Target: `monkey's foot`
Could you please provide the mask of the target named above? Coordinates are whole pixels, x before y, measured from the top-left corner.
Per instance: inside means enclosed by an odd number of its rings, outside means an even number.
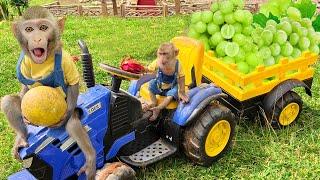
[[[17,135],[15,141],[12,151],[13,156],[18,160],[22,160],[21,159],[19,155],[19,151],[21,148],[28,147],[29,145],[26,138],[21,136]]]
[[[131,180],[135,179],[135,172],[132,168],[125,164],[121,162],[116,162],[112,163],[108,163],[99,171],[98,172],[96,176],[96,180],[115,180],[122,179]]]
[[[82,174],[83,173],[85,173],[87,177],[88,180],[94,180],[96,172],[96,164],[94,160],[86,160],[86,164],[82,166],[80,170],[79,170],[77,174],[78,174],[78,176]]]

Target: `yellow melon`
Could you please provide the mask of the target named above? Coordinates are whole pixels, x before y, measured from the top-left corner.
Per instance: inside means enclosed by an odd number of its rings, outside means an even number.
[[[67,105],[65,100],[61,93],[56,89],[51,87],[45,86],[39,86],[29,90],[24,96],[21,103],[21,108],[23,116],[29,121],[33,124],[40,126],[50,126],[55,124],[59,122],[67,109]]]

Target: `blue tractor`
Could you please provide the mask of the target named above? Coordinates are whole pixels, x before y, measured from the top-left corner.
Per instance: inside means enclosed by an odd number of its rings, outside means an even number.
[[[193,163],[205,166],[209,166],[230,149],[235,131],[235,123],[234,116],[229,109],[218,103],[218,99],[225,96],[220,89],[212,84],[201,84],[202,70],[203,45],[196,41],[185,37],[176,37],[172,41],[180,50],[179,60],[185,71],[187,89],[190,101],[187,105],[173,101],[166,109],[162,110],[156,122],[149,122],[150,113],[143,113],[140,100],[148,100],[148,82],[155,76],[133,74],[105,64],[99,65],[113,77],[111,86],[95,84],[91,56],[84,42],[79,41],[82,53],[83,74],[88,90],[79,96],[77,109],[79,109],[82,124],[88,133],[96,152],[96,163],[97,169],[102,168],[106,162],[114,161],[115,157],[131,166],[138,167],[144,167],[167,157],[183,152]],[[78,176],[76,174],[85,162],[85,157],[75,141],[70,138],[63,127],[55,129],[43,127],[37,127],[29,125],[28,129],[30,134],[28,138],[30,146],[21,150],[20,155],[23,160],[24,169],[8,177],[9,180],[21,179],[27,180],[36,179],[51,179],[55,180],[66,179],[86,179],[85,174]],[[120,89],[120,84],[123,79],[130,79],[131,83],[128,92]],[[158,99],[159,103],[164,98],[159,95]]]

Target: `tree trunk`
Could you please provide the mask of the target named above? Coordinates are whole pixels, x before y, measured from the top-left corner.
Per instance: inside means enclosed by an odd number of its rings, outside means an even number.
[[[115,16],[118,15],[117,6],[117,4],[116,0],[112,0],[113,7],[113,11]]]

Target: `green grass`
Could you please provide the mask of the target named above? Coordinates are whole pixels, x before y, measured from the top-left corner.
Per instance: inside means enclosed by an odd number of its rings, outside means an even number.
[[[315,179],[319,177],[320,171],[320,132],[319,73],[319,65],[317,68],[313,88],[314,98],[303,95],[304,109],[297,124],[281,131],[274,131],[267,128],[261,127],[259,123],[252,120],[241,120],[237,126],[233,149],[217,162],[207,168],[193,165],[183,155],[167,159],[139,171],[138,175],[139,179],[256,179]],[[104,83],[111,80],[106,74],[98,68],[98,62],[105,62],[117,66],[124,55],[131,55],[146,64],[155,58],[155,51],[159,44],[169,40],[173,37],[184,33],[187,23],[187,17],[172,17],[165,19],[129,19],[107,18],[88,18],[68,17],[63,37],[64,47],[74,55],[79,54],[77,39],[84,39],[87,43],[93,57],[97,83]],[[10,22],[2,22],[0,26],[0,96],[17,92],[19,88],[18,82],[15,78],[15,66],[19,53],[19,47],[10,30]],[[13,132],[9,127],[4,115],[0,112],[0,179],[4,179],[21,168],[21,164],[11,157],[11,150],[13,142]]]

